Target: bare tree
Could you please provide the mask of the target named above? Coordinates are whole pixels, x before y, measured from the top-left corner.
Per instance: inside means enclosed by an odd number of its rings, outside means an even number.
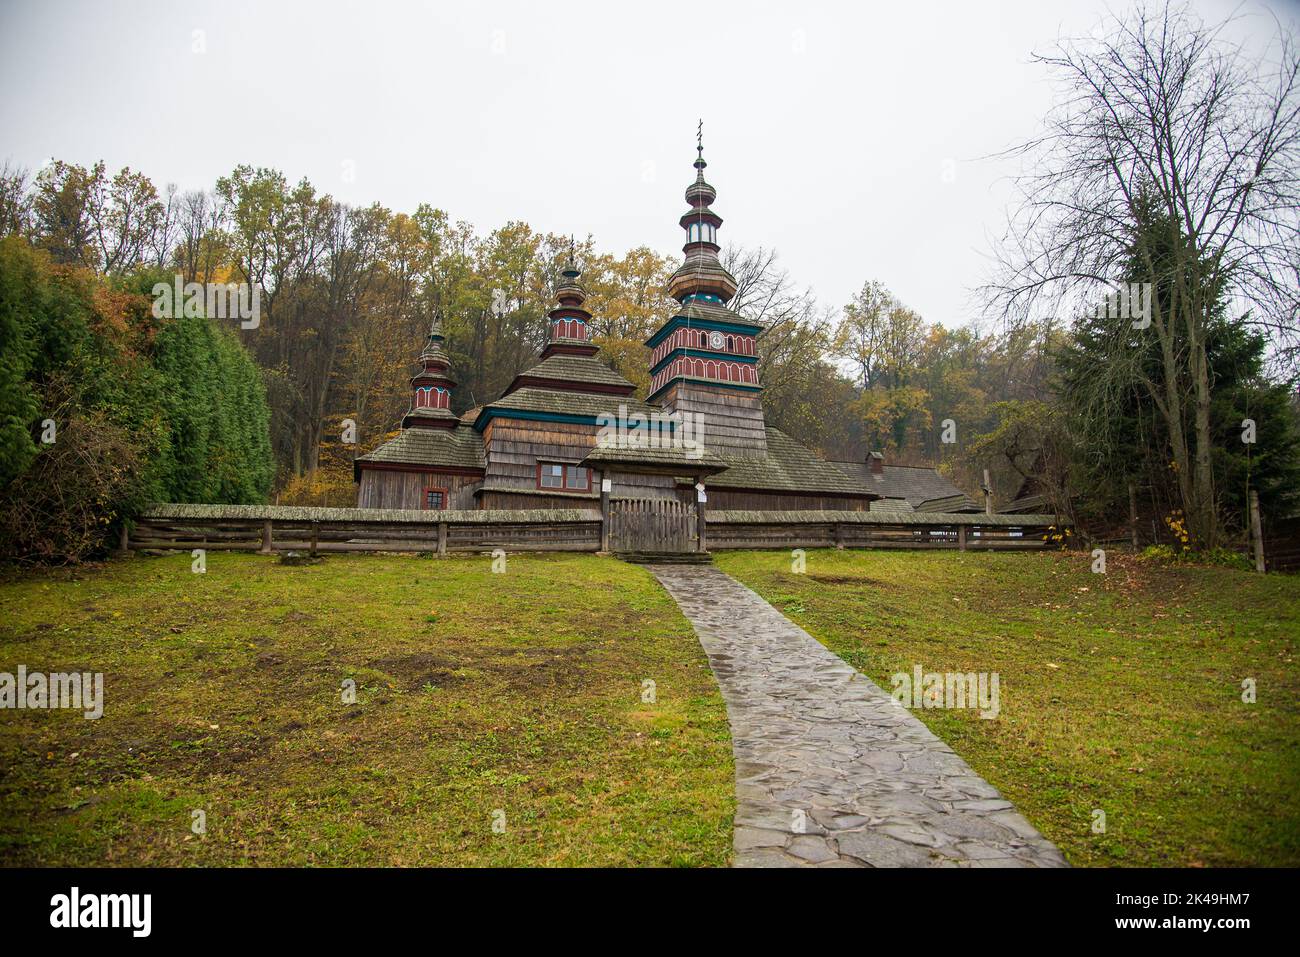
[[[27,235],[31,227],[32,205],[28,169],[11,165],[7,159],[0,168],[0,237],[12,234]]]
[[[181,202],[177,186],[173,183],[168,183],[165,188],[163,202],[149,244],[152,265],[161,268],[165,266],[175,251],[180,227]]]
[[[1300,62],[1293,42],[1281,27],[1265,55],[1254,61],[1225,37],[1232,20],[1208,28],[1184,6],[1141,9],[1109,23],[1105,37],[1062,42],[1054,52],[1036,58],[1061,78],[1063,93],[1040,135],[1012,150],[1027,164],[1017,183],[1021,197],[1000,253],[1000,277],[984,291],[996,313],[1009,321],[1068,311],[1070,302],[1098,301],[1119,282],[1137,282],[1150,292],[1149,309],[1134,317],[1134,335],[1157,337],[1162,367],[1154,377],[1117,346],[1115,368],[1137,380],[1166,423],[1183,506],[1192,535],[1201,545],[1213,545],[1220,529],[1211,465],[1211,382],[1206,351],[1207,332],[1222,301],[1237,304],[1237,322],[1255,324],[1270,333],[1277,359],[1295,362],[1300,282],[1300,97],[1296,96]]]
[[[783,379],[807,368],[810,363],[821,361],[826,351],[825,318],[820,312],[811,290],[797,288],[788,271],[778,265],[776,252],[762,247],[748,248],[731,245],[724,249],[720,260],[737,281],[737,291],[728,304],[729,308],[764,326],[761,342],[760,371],[769,394],[777,393]]]

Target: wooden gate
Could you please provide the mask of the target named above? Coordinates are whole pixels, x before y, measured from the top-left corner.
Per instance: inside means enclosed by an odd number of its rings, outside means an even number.
[[[613,552],[660,553],[683,553],[696,551],[698,544],[695,510],[689,505],[680,501],[648,499],[616,499],[609,502],[610,548]]]

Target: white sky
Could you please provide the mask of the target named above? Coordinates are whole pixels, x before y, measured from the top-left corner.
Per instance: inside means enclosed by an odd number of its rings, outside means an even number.
[[[35,170],[50,158],[139,169],[158,183],[205,189],[239,163],[274,167],[347,201],[411,211],[424,200],[485,231],[516,218],[544,232],[592,234],[600,248],[618,253],[641,243],[676,256],[698,117],[704,117],[707,176],[719,192],[720,241],[775,247],[797,282],[812,286],[823,304],[842,306],[867,279],[879,279],[928,320],[954,326],[972,319],[969,291],[984,279],[989,245],[1005,217],[1008,163],[981,159],[1034,132],[1052,96],[1044,71],[1029,62],[1059,36],[1090,32],[1107,9],[1126,9],[1123,0],[909,3],[613,3],[197,2],[7,0],[0,9],[0,156]],[[1195,6],[1208,21],[1242,12],[1244,31],[1274,29],[1262,0],[1197,0]],[[1277,0],[1270,8],[1295,28],[1297,6]],[[205,52],[194,52],[196,30],[204,31]]]

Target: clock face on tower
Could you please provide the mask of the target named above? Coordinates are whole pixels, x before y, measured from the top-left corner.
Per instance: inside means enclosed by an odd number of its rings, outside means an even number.
[[[722,350],[724,343],[724,337],[720,332],[716,331],[711,333],[709,340],[711,348],[718,350]]]

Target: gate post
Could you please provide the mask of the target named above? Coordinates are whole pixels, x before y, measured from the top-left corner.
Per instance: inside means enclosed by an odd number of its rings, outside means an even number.
[[[1258,494],[1257,490],[1251,489],[1249,495],[1249,510],[1254,562],[1256,571],[1262,574],[1266,571],[1261,519]]]
[[[600,505],[601,515],[600,550],[603,554],[609,551],[610,527],[610,494],[613,482],[601,472],[601,486]]]
[[[707,494],[702,487],[702,478],[697,478],[696,499],[695,506],[697,530],[697,552],[707,552],[706,531],[706,521],[704,505],[707,500]]]
[[[260,551],[261,554],[272,554],[273,550],[273,543],[272,520],[267,518],[263,523]]]
[[[958,546],[960,551],[966,551],[968,546],[967,539],[967,527],[964,523],[958,526]]]

